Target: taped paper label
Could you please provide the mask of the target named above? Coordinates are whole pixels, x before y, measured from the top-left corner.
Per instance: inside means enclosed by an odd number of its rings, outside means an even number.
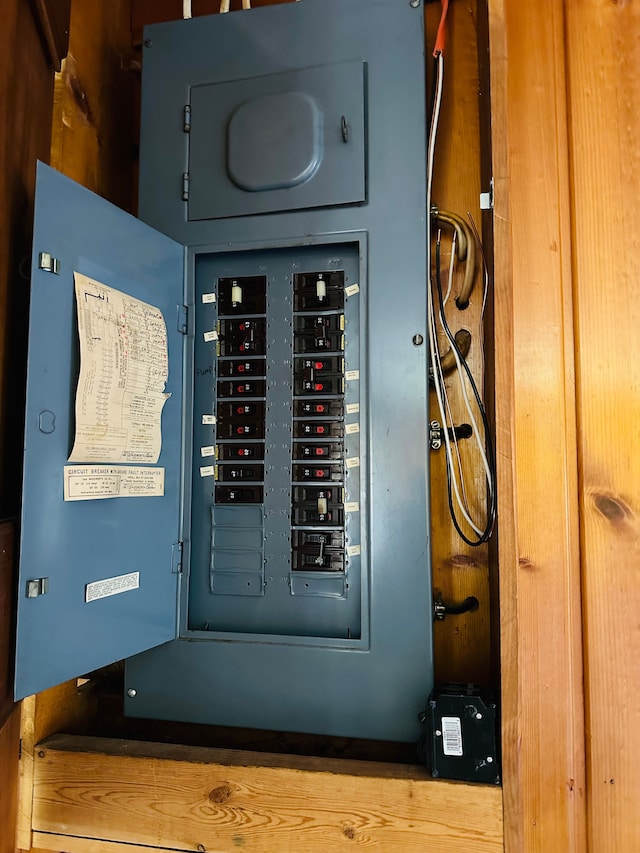
[[[139,588],[139,571],[127,574],[89,583],[85,587],[85,603],[87,603]]]
[[[216,417],[213,415],[203,415],[202,418],[202,424],[205,425],[215,425],[216,423]]]
[[[350,403],[352,404],[347,404],[346,409],[347,414],[354,414],[359,413],[360,409],[360,407],[359,403]]]
[[[344,508],[346,513],[354,513],[359,512],[359,502],[347,502]]]
[[[346,460],[346,465],[348,469],[356,468],[360,466],[360,457],[348,457]]]
[[[165,469],[133,466],[64,466],[64,501],[92,500],[122,497],[140,497],[163,496]]]
[[[345,288],[345,293],[347,297],[351,297],[359,292],[359,283],[355,283]]]
[[[205,304],[215,303],[216,301],[216,294],[214,293],[203,293],[202,296],[202,303]]]
[[[205,342],[212,342],[217,340],[218,338],[218,333],[216,330],[212,330],[204,333],[204,338]]]
[[[348,556],[357,556],[361,554],[361,546],[359,545],[350,545],[352,546],[348,546],[347,551]]]
[[[200,473],[201,477],[209,477],[215,475],[215,466],[205,466],[200,468]]]
[[[345,373],[345,377],[347,381],[350,381],[359,380],[360,376],[359,370],[350,370]]]
[[[201,448],[201,457],[211,457],[215,455],[215,446],[205,446]]]
[[[80,368],[75,401],[75,439],[69,462],[89,464],[157,464],[161,449],[161,417],[163,408],[170,394],[164,393],[168,375],[168,349],[167,328],[161,312],[158,308],[75,271],[74,276],[80,355]]]
[[[349,423],[345,425],[345,430],[346,434],[354,434],[359,433],[359,423]]]

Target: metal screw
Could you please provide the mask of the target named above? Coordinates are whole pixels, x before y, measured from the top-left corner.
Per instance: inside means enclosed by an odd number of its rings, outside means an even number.
[[[151,39],[148,38],[144,40],[144,47],[149,48],[151,47],[153,43]]]
[[[39,758],[44,758],[45,756],[45,752],[41,750],[37,752]]]
[[[488,756],[486,760],[487,760],[487,763],[493,763],[493,759],[494,760],[492,756]]]
[[[127,696],[130,698],[135,698],[137,695],[137,690],[133,688],[129,688],[126,692],[127,692]]]
[[[435,733],[436,736],[440,737],[442,733],[441,730],[436,730]]]
[[[416,8],[419,7],[420,3],[420,0],[410,0],[410,5],[412,8]]]
[[[475,717],[477,720],[481,720],[483,717],[484,716],[480,713],[476,713]]]
[[[420,334],[415,334],[412,339],[415,346],[421,346],[424,342],[424,337]]]

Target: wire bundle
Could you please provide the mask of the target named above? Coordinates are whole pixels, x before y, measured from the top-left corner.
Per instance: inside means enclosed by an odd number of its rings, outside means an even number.
[[[441,240],[439,231],[436,241],[435,275],[428,288],[428,322],[431,369],[441,421],[446,458],[448,499],[449,509],[455,529],[466,544],[477,546],[487,541],[492,533],[496,517],[496,476],[491,434],[485,408],[470,369],[449,327],[445,314],[445,307],[451,291],[454,268],[457,236],[455,230],[452,241],[447,294],[443,294],[441,274]],[[454,429],[454,422],[443,374],[438,344],[437,318],[451,347],[455,362],[462,395],[482,462],[486,482],[488,507],[486,520],[483,525],[471,516],[458,444]],[[432,195],[436,140],[441,108],[444,82],[444,25],[448,3],[443,0],[443,10],[434,53],[435,62],[434,95],[427,150],[427,211],[432,212]],[[431,229],[427,243],[427,268],[430,275],[432,266]],[[485,286],[482,311],[483,317],[487,294],[488,276],[485,263],[484,268]],[[471,388],[474,400],[472,405],[466,386]],[[476,228],[471,219],[475,237],[481,250]],[[474,407],[483,426],[479,431]],[[462,518],[472,533],[465,533]],[[434,293],[434,289],[437,295],[437,311]]]

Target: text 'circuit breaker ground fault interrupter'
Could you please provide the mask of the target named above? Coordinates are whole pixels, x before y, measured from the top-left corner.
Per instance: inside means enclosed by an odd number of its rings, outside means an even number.
[[[20,697],[111,662],[126,658],[125,711],[133,716],[392,740],[416,740],[419,716],[433,683],[428,490],[427,347],[414,343],[427,339],[424,42],[422,9],[396,0],[306,0],[298,3],[156,25],[145,31],[139,222],[42,165],[38,172],[30,330],[16,691]],[[93,410],[97,426],[83,426]],[[42,253],[56,264],[37,264]]]

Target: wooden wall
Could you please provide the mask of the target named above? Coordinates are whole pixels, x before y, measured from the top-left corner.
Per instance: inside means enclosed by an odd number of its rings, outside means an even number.
[[[574,287],[583,595],[584,609],[588,814],[589,843],[591,853],[631,853],[640,849],[640,588],[640,363],[635,353],[640,327],[640,82],[640,6],[623,0],[606,4],[597,0],[566,0],[566,20],[569,120],[570,125]]]

